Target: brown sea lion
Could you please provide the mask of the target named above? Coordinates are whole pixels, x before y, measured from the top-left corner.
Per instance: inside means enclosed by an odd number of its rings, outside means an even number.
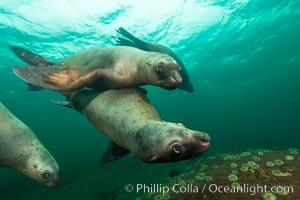
[[[55,160],[45,147],[41,144],[39,140],[35,135],[30,128],[26,126],[23,122],[16,118],[10,111],[6,109],[2,103],[0,103],[0,166],[4,166],[14,168],[37,181],[49,186],[53,187],[58,185],[60,179],[59,174],[59,168],[57,163]]]
[[[179,65],[181,68],[182,83],[178,88],[185,91],[190,92],[194,92],[194,88],[193,85],[190,80],[189,75],[184,64],[178,56],[169,48],[163,45],[144,41],[134,36],[122,27],[121,27],[116,31],[119,33],[126,38],[120,37],[117,38],[117,45],[122,46],[129,46],[141,49],[141,50],[153,52],[158,52],[167,54],[176,60]]]
[[[156,110],[151,104],[146,94],[145,90],[138,88],[120,89],[108,90],[99,94],[97,90],[84,89],[80,91],[74,92],[68,97],[68,105],[86,116],[89,121],[99,130],[111,138],[112,142],[103,157],[102,162],[107,163],[122,157],[130,152],[142,160],[149,163],[166,162],[172,162],[187,159],[194,158],[204,153],[208,148],[210,144],[210,137],[205,133],[188,129],[181,124],[162,121]]]
[[[182,80],[180,73],[180,67],[173,58],[166,54],[144,51],[131,47],[116,47],[96,48],[83,51],[67,57],[57,62],[52,62],[23,48],[15,46],[10,46],[11,50],[21,59],[31,65],[26,67],[14,67],[14,72],[22,79],[28,83],[35,86],[56,91],[74,91],[86,87],[97,89],[109,89],[139,86],[148,84],[157,86],[171,90],[176,88],[181,84]]]

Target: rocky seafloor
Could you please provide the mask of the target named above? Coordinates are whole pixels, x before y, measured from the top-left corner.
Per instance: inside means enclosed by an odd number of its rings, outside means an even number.
[[[124,188],[129,181],[127,176],[121,176],[125,173],[122,169],[119,173],[110,174],[104,173],[100,169],[99,173],[84,177],[53,191],[49,194],[43,194],[42,199],[52,200],[65,199],[85,199],[92,200],[96,199],[133,200],[165,200],[169,199],[174,200],[197,200],[201,199],[214,200],[280,200],[300,200],[300,148],[288,148],[284,149],[248,149],[247,151],[236,153],[218,153],[211,156],[207,155],[190,163],[185,163],[180,171],[171,177],[167,176],[167,170],[170,170],[169,166],[154,165],[146,173],[143,168],[138,168],[130,174],[132,185],[132,191],[128,192]],[[146,179],[146,187],[137,192],[137,183]],[[41,199],[41,195],[34,194],[31,199]],[[152,174],[153,178],[145,177],[146,174]],[[158,174],[165,174],[166,177],[158,177]]]
[[[163,199],[190,200],[198,199],[219,200],[225,199],[236,200],[252,200],[256,199],[265,200],[300,200],[300,156],[298,148],[290,148],[288,149],[250,149],[244,152],[238,153],[217,154],[200,160],[195,163],[191,166],[186,168],[185,172],[171,178],[167,178],[167,182],[161,185],[157,185],[155,192],[146,194],[136,199],[152,199],[159,200]],[[163,193],[163,189],[168,192]]]

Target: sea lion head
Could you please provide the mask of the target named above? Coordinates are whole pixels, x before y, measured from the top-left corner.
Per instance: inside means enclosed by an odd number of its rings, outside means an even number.
[[[170,90],[176,89],[182,82],[182,78],[180,74],[181,69],[177,62],[170,56],[166,54],[158,53],[150,53],[154,56],[149,59],[147,63],[150,67],[149,68],[155,73],[151,73],[152,75],[150,79],[152,80],[153,84],[154,85]]]
[[[46,149],[39,149],[36,154],[34,154],[28,159],[24,168],[18,169],[35,180],[46,185],[47,186],[53,187],[57,186],[60,182],[59,169],[59,167],[56,161]]]
[[[140,149],[142,154],[139,154],[138,157],[147,162],[151,163],[172,162],[189,159],[195,158],[199,156],[205,152],[209,148],[210,144],[210,139],[209,135],[203,132],[196,131],[188,129],[181,124],[172,123],[168,122],[161,122],[158,124],[150,125],[144,130],[142,138],[143,142],[140,142]]]

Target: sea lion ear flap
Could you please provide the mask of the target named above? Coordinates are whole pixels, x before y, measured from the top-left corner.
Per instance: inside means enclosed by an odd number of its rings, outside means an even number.
[[[112,141],[111,141],[106,151],[103,155],[101,162],[103,164],[105,164],[121,158],[128,154],[129,152],[129,151],[121,147],[117,144]]]

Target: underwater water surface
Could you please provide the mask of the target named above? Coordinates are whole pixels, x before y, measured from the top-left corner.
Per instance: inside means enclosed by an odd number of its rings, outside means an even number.
[[[55,61],[82,50],[94,47],[114,46],[117,34],[116,29],[123,27],[139,38],[164,45],[171,48],[185,64],[195,89],[192,94],[180,90],[168,91],[154,86],[146,86],[149,98],[160,114],[162,119],[166,121],[183,123],[187,128],[207,132],[211,137],[211,148],[201,157],[208,159],[218,153],[223,155],[229,152],[243,152],[249,149],[284,149],[300,147],[300,16],[300,2],[296,0],[285,1],[263,0],[181,0],[167,1],[149,0],[145,1],[133,0],[118,1],[48,0],[1,0],[0,8],[0,101],[19,118],[32,128],[41,141],[53,155],[59,164],[62,183],[58,188],[48,188],[32,180],[13,169],[0,168],[0,187],[1,199],[126,199],[132,199],[139,195],[135,193],[126,193],[124,189],[126,184],[144,183],[164,183],[173,169],[181,173],[193,170],[190,166],[196,166],[200,159],[161,164],[147,164],[132,155],[105,165],[100,164],[100,159],[105,151],[110,140],[91,125],[86,118],[73,110],[49,103],[49,99],[64,100],[63,96],[51,91],[32,92],[27,90],[26,84],[13,73],[12,66],[26,66],[9,50],[8,45],[21,46],[46,58]],[[274,152],[270,157],[283,156],[289,151]],[[296,156],[293,162],[299,167],[300,158]],[[215,164],[222,166],[222,162],[218,159]],[[290,174],[299,176],[299,171]],[[289,199],[300,198],[299,191],[297,196]],[[210,171],[210,177],[215,175]]]

